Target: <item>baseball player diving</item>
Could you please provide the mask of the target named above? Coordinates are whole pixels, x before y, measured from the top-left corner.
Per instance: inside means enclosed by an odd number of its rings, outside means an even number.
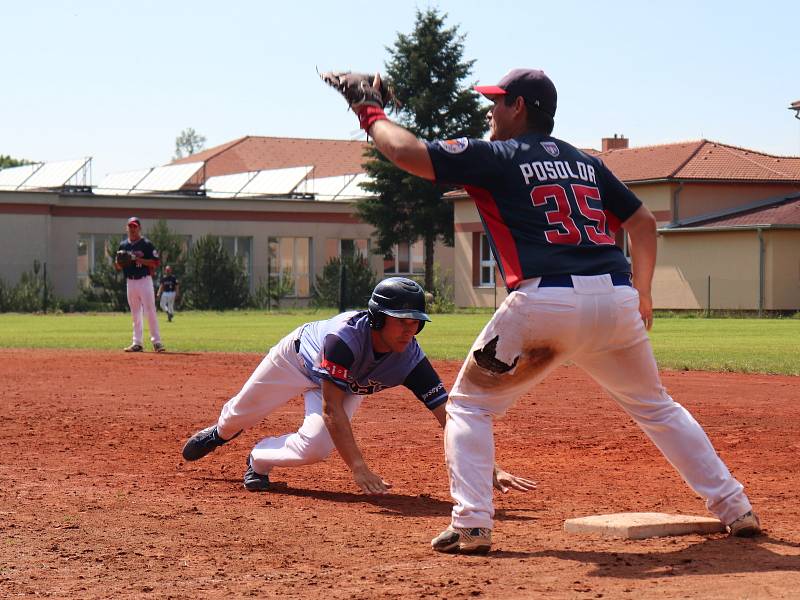
[[[372,292],[367,311],[348,311],[329,319],[304,324],[285,337],[272,348],[239,392],[224,405],[216,423],[194,434],[183,447],[183,458],[188,461],[197,460],[234,438],[301,393],[305,403],[305,418],[298,432],[261,439],[249,453],[243,486],[249,491],[266,491],[270,485],[269,474],[274,467],[294,467],[323,461],[335,447],[352,472],[356,484],[367,494],[386,494],[392,485],[369,469],[353,435],[350,423],[364,396],[398,385],[408,387],[434,415],[443,428],[446,421],[445,405],[448,396],[441,380],[414,337],[430,319],[425,312],[425,292],[415,281],[401,277],[392,277],[379,283]],[[527,491],[535,488],[535,482],[514,476],[495,466],[493,484],[504,493],[512,489]]]
[[[521,395],[568,359],[597,381],[650,438],[676,470],[734,536],[758,536],[761,526],[742,487],[719,457],[699,423],[662,386],[647,333],[653,322],[651,288],[656,258],[656,221],[649,209],[598,159],[551,135],[558,97],[553,83],[541,70],[513,69],[497,85],[474,88],[493,103],[489,110],[490,141],[463,138],[444,141],[424,141],[386,118],[383,108],[392,100],[391,88],[378,76],[327,72],[321,77],[343,95],[380,152],[400,169],[431,181],[461,185],[475,201],[486,234],[509,293],[473,345],[457,377],[447,405],[445,451],[454,506],[450,526],[431,541],[434,551],[457,553],[481,553],[490,550],[493,523],[492,470],[494,459],[493,424]],[[631,265],[614,239],[620,225],[629,236]]]

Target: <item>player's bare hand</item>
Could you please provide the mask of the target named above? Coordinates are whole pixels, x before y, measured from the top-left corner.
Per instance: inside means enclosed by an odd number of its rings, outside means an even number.
[[[494,469],[493,482],[494,487],[504,493],[506,493],[512,489],[525,492],[536,489],[537,485],[535,481],[525,478],[516,476],[507,472],[499,468]]]
[[[639,291],[639,311],[643,322],[647,330],[651,330],[653,323],[653,317],[652,296],[649,294],[644,294]]]
[[[386,482],[379,476],[368,469],[364,468],[353,472],[354,478],[355,481],[362,491],[368,494],[387,494],[392,486]]]

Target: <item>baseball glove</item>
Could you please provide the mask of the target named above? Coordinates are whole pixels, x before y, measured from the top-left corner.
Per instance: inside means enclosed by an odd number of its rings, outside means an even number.
[[[118,250],[115,256],[115,262],[124,268],[129,266],[135,261],[135,257],[132,253],[124,250]]]
[[[391,83],[383,80],[379,74],[372,75],[360,73],[349,72],[326,72],[319,74],[322,80],[341,93],[352,110],[356,112],[363,106],[374,106],[382,109],[391,104],[395,108],[400,106],[395,96]]]

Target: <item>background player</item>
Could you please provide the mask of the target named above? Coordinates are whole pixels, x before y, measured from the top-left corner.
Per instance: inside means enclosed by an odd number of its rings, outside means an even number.
[[[697,421],[663,389],[646,331],[652,324],[651,284],[656,258],[656,221],[648,209],[597,159],[552,136],[557,100],[556,87],[541,70],[517,69],[508,73],[497,86],[475,88],[494,103],[489,113],[491,142],[466,138],[426,143],[385,117],[379,79],[357,86],[343,84],[339,74],[324,74],[323,78],[343,92],[378,149],[398,167],[429,180],[463,185],[475,201],[509,294],[472,346],[449,398],[445,445],[454,506],[451,525],[431,542],[435,550],[446,552],[484,552],[490,550],[493,515],[491,476],[494,452],[492,420],[506,412],[515,399],[568,359],[589,373],[639,425],[692,488],[705,499],[707,508],[728,526],[733,535],[750,536],[760,534],[760,525],[741,484],[732,477]],[[629,236],[633,271],[632,288],[629,263],[613,237],[620,223]]]
[[[161,277],[159,287],[156,295],[160,298],[160,307],[167,315],[170,322],[173,320],[174,312],[179,290],[179,283],[177,279],[172,273],[172,267],[168,265],[164,268],[164,275]]]
[[[273,347],[237,395],[224,404],[217,423],[198,432],[188,440],[183,449],[183,457],[190,461],[199,459],[253,425],[297,395],[302,394],[305,402],[305,419],[298,432],[260,440],[251,451],[244,479],[245,488],[252,491],[268,490],[270,472],[274,466],[290,467],[315,463],[325,459],[335,447],[351,470],[356,484],[367,494],[384,494],[392,486],[369,469],[352,433],[350,421],[365,395],[399,385],[407,386],[434,415],[444,428],[446,420],[445,404],[448,396],[443,384],[414,337],[430,319],[425,312],[425,294],[417,282],[394,276],[381,282],[373,290],[368,311],[346,312],[327,320],[306,323],[285,337]],[[524,491],[535,489],[535,482],[508,473],[495,466],[494,485],[503,492],[513,489]]]
[[[127,279],[127,297],[133,321],[133,333],[132,344],[124,349],[127,352],[142,352],[143,326],[142,312],[146,316],[150,333],[150,338],[155,352],[164,352],[165,348],[161,341],[159,327],[157,319],[153,284],[151,274],[160,264],[158,252],[150,240],[141,236],[141,223],[137,217],[130,217],[127,222],[127,231],[128,237],[119,244],[118,250],[129,252],[135,257],[135,261],[128,266],[123,267],[114,261],[114,267],[116,271],[122,270]]]

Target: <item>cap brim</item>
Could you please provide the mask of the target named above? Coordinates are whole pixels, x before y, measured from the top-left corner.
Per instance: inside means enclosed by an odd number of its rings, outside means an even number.
[[[478,92],[485,96],[490,96],[505,95],[507,94],[506,90],[497,86],[474,86],[473,89]]]

